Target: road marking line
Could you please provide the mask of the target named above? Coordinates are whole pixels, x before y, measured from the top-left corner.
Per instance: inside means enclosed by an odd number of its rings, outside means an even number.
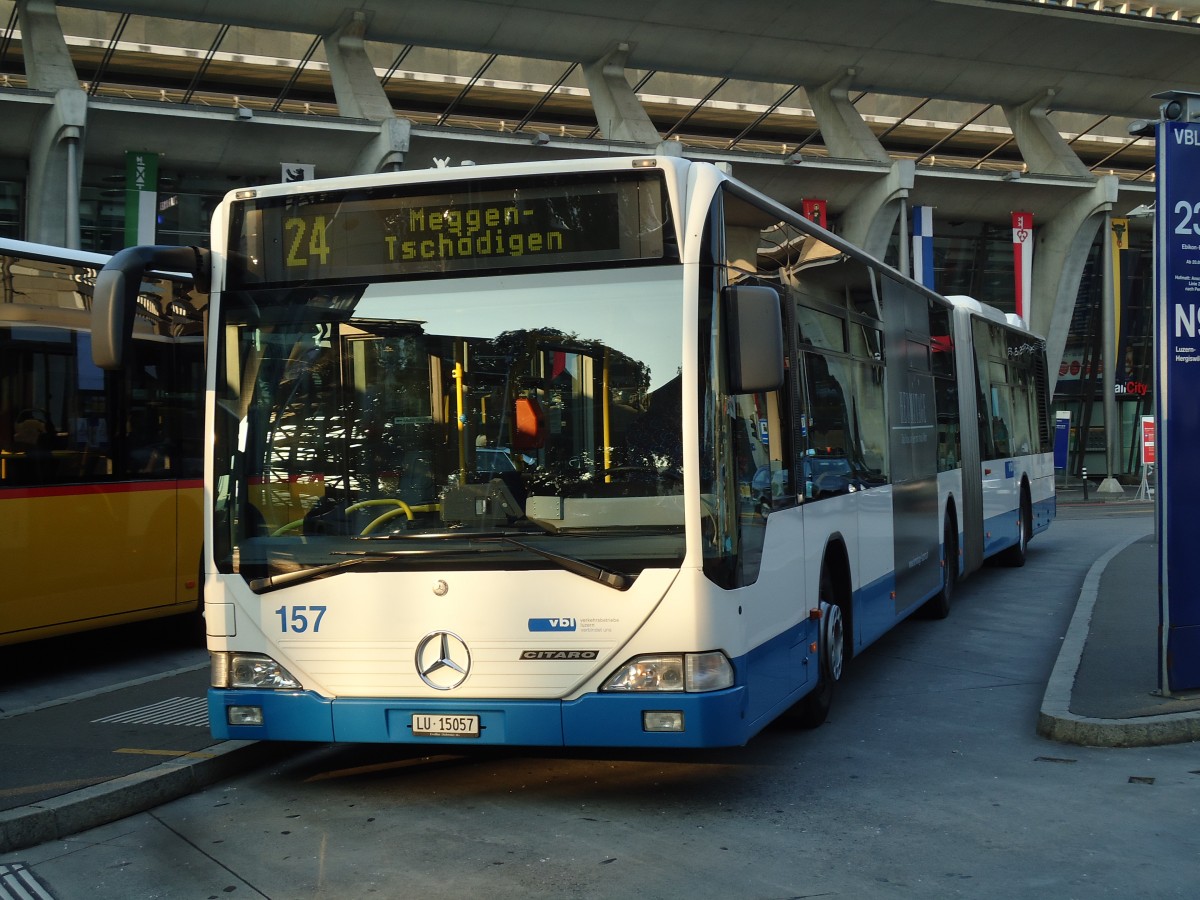
[[[156,703],[93,720],[94,723],[174,725],[203,727],[208,725],[207,698],[173,697]]]
[[[12,900],[55,900],[54,896],[23,862],[0,863],[0,898],[12,898]]]
[[[35,793],[46,790],[58,790],[89,786],[103,780],[102,778],[89,778],[37,784],[13,788],[0,789],[0,797],[13,797],[25,794]]]

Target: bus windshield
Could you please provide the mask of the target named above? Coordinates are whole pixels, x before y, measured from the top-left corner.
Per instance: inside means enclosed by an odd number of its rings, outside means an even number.
[[[648,566],[678,565],[684,552],[680,370],[683,267],[669,264],[581,271],[572,270],[489,276],[414,280],[349,285],[252,288],[228,291],[222,297],[216,405],[214,550],[219,569],[241,573],[256,588],[272,577],[304,570],[345,571],[335,563],[361,558],[365,566],[414,567],[478,566],[519,568],[554,567],[556,558],[578,559],[632,577]]]

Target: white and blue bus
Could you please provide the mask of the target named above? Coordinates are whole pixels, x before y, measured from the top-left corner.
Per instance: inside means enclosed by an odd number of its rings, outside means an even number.
[[[468,167],[362,176],[234,191],[220,206],[197,274],[212,284],[208,330],[205,602],[212,675],[209,705],[213,734],[220,738],[439,744],[694,747],[741,745],[783,713],[810,727],[823,722],[845,663],[917,609],[945,616],[956,581],[996,554],[1022,564],[1028,542],[1055,514],[1044,344],[1013,320],[966,299],[947,301],[709,164],[654,157]],[[179,265],[180,248],[132,248],[114,258],[97,284],[98,363],[117,365],[142,268]]]

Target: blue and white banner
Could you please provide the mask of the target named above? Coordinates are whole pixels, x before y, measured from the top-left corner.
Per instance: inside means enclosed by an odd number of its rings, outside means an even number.
[[[932,290],[935,289],[933,249],[933,206],[917,206],[912,209],[913,232],[912,243],[912,258],[913,278]]]
[[[1200,504],[1200,466],[1196,463],[1200,440],[1200,286],[1200,124],[1166,121],[1158,124],[1157,201],[1158,280],[1156,302],[1156,351],[1159,481],[1161,630],[1163,637],[1161,670],[1169,693],[1200,688],[1200,592],[1195,588],[1200,577],[1200,520],[1195,513]]]

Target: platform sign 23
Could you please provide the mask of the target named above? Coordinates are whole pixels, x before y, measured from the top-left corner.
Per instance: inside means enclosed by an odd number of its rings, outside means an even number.
[[[1159,124],[1158,143],[1157,244],[1159,267],[1156,314],[1158,346],[1159,462],[1162,538],[1160,545],[1160,576],[1162,584],[1162,614],[1165,631],[1163,672],[1171,692],[1200,687],[1200,595],[1194,588],[1200,577],[1200,562],[1195,551],[1200,535],[1196,509],[1200,504],[1200,467],[1195,464],[1200,443],[1200,341],[1200,124],[1183,121],[1164,121]]]

